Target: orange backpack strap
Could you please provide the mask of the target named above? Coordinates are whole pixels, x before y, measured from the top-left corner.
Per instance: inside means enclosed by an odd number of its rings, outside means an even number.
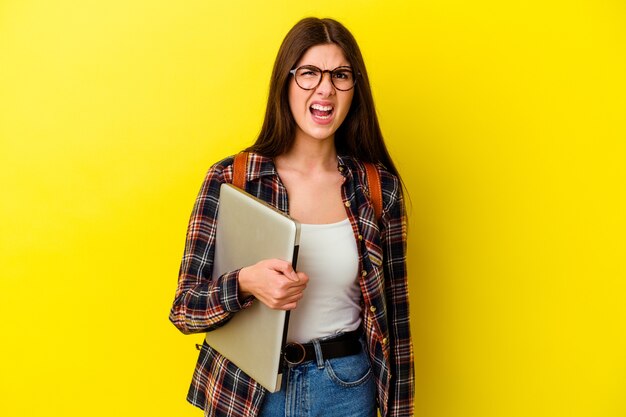
[[[243,190],[245,185],[246,179],[247,164],[248,156],[248,152],[241,152],[234,156],[233,171],[233,185]]]
[[[367,181],[370,192],[371,203],[372,203],[377,219],[381,219],[383,208],[382,193],[380,177],[378,170],[374,164],[368,162],[364,162],[366,173]]]

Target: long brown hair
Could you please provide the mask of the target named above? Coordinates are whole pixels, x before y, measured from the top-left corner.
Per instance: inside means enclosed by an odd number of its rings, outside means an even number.
[[[248,150],[270,157],[275,157],[287,151],[291,146],[295,137],[296,124],[289,107],[288,93],[289,73],[309,48],[322,44],[334,44],[340,47],[351,66],[357,78],[354,94],[350,108],[345,120],[335,133],[335,144],[338,154],[353,156],[364,162],[380,162],[392,173],[399,176],[385,145],[376,113],[366,68],[358,45],[352,34],[340,23],[332,19],[305,18],[298,22],[287,34],[280,47],[272,72],[268,101],[263,125],[256,141]]]

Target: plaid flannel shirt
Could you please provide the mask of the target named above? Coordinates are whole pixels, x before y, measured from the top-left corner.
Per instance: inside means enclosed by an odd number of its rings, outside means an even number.
[[[399,180],[379,165],[383,202],[382,218],[377,219],[370,201],[364,165],[352,157],[340,156],[338,160],[339,169],[344,177],[342,195],[359,250],[359,280],[362,297],[362,316],[367,348],[377,386],[377,400],[382,417],[413,416],[414,375],[412,342],[410,336],[408,294],[406,266],[406,219]],[[178,285],[170,317],[173,324],[185,334],[211,331],[226,322],[232,314],[249,306],[254,301],[250,298],[241,303],[238,293],[238,270],[223,275],[216,279],[211,279],[220,184],[232,181],[232,169],[233,157],[229,157],[213,165],[208,172],[195,203],[189,224],[185,249],[180,269]],[[257,416],[267,391],[208,345],[203,343],[187,398],[190,403],[203,409],[206,416],[231,417]],[[271,158],[249,154],[245,190],[288,214],[287,191],[281,182]]]

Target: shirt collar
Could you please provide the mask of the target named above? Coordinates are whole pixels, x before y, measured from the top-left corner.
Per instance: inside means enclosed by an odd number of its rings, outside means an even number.
[[[350,168],[350,162],[352,162],[351,157],[349,156],[343,156],[339,155],[337,156],[338,164],[338,169],[341,174],[347,179],[351,179],[352,177],[352,171]]]
[[[250,153],[248,159],[247,181],[259,179],[264,176],[268,176],[277,175],[277,171],[272,158],[253,153]]]

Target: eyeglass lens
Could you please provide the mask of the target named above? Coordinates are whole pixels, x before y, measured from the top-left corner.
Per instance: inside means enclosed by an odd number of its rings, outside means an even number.
[[[348,67],[339,67],[333,70],[328,70],[322,71],[321,69],[314,66],[301,66],[295,72],[295,78],[298,85],[304,89],[314,89],[320,84],[324,73],[329,71],[332,84],[333,84],[336,89],[344,91],[349,90],[355,85],[355,79],[352,70]]]

